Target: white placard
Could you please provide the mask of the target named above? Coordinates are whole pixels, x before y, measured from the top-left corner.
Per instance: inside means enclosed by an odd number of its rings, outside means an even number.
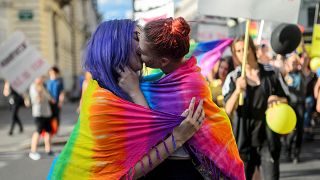
[[[199,23],[197,27],[198,27],[197,36],[197,40],[201,42],[202,40],[202,42],[206,41],[210,41],[220,39],[224,39],[228,38],[229,33],[229,29],[227,26],[223,26],[210,24],[201,24]]]
[[[139,24],[143,26],[148,22],[157,19],[162,19],[172,17],[174,16],[174,3],[172,2],[170,2],[166,4],[156,8],[150,8],[150,9],[145,11],[135,12],[134,16],[136,20],[139,20]]]
[[[0,46],[0,75],[10,83],[11,87],[19,93],[23,93],[27,89],[34,79],[48,72],[50,65],[45,61],[43,59],[38,51],[28,42],[26,38],[22,32],[15,32],[10,38],[3,42]]]
[[[291,23],[295,24],[298,22],[298,18],[301,0],[198,0],[198,10],[200,14],[205,15],[219,16],[226,17],[245,18],[259,20],[266,20],[280,22]]]

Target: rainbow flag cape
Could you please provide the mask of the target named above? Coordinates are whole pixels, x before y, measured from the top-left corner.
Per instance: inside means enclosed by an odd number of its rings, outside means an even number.
[[[170,134],[175,126],[179,125],[184,118],[179,116],[188,106],[192,97],[204,99],[204,106],[206,117],[205,121],[199,130],[185,145],[189,146],[197,158],[209,173],[212,179],[218,179],[222,175],[230,179],[245,179],[244,168],[243,163],[240,159],[236,143],[231,128],[230,121],[225,113],[216,106],[211,100],[211,94],[207,84],[199,69],[196,65],[196,59],[193,57],[185,63],[182,67],[162,78],[159,74],[147,77],[144,80],[141,84],[141,88],[151,108],[149,109],[124,100],[116,96],[109,91],[100,87],[96,81],[91,81],[83,97],[81,111],[79,119],[68,141],[60,155],[54,160],[47,179],[119,179],[125,176],[129,179],[134,175],[129,173],[132,168],[153,148]],[[151,158],[148,166],[152,166]]]
[[[201,69],[201,73],[205,76],[207,76],[212,70],[214,66],[220,59],[224,51],[233,41],[232,39],[220,39],[222,40],[218,40],[205,42],[194,43],[190,44],[190,47],[189,52],[186,56],[186,58],[190,58],[191,56],[195,56],[197,60],[198,65]]]

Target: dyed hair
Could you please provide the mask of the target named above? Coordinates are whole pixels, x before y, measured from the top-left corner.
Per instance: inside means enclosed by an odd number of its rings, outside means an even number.
[[[228,65],[228,74],[232,71],[234,70],[234,65],[233,61],[232,56],[227,56],[223,58],[219,61],[218,70],[215,74],[214,77],[216,79],[220,79],[219,74],[219,70],[222,62],[226,62]]]
[[[145,25],[144,30],[144,34],[147,42],[150,43],[150,48],[155,51],[156,54],[161,56],[168,57],[172,58],[176,60],[183,58],[189,51],[189,39],[190,27],[185,20],[181,17],[173,19],[174,18],[161,19],[149,22]]]
[[[128,65],[129,59],[134,52],[134,46],[133,42],[134,32],[136,26],[136,22],[128,19],[124,19],[120,20],[114,20],[106,21],[100,24],[88,42],[85,54],[84,64],[83,65],[85,70],[91,72],[92,78],[98,82],[100,86],[112,92],[116,95],[124,99],[129,100],[129,96],[118,86],[118,78],[119,76],[116,70],[119,69],[123,70],[123,67]]]
[[[235,53],[235,51],[234,47],[235,49],[235,44],[238,42],[243,41],[244,43],[245,39],[245,35],[241,35],[243,36],[240,36],[234,39],[233,43],[232,44],[231,49],[232,53],[236,54]],[[251,49],[253,52],[255,59],[258,60],[257,58],[256,49],[256,48],[253,41],[251,37],[249,35],[249,44],[248,48],[252,48]],[[238,60],[241,61],[243,60]]]

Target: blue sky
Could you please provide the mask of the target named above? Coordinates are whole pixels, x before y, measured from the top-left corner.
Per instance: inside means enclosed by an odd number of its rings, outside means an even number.
[[[98,7],[99,11],[103,16],[105,20],[109,19],[113,19],[118,18],[118,19],[123,18],[131,18],[132,12],[132,0],[98,0]]]
[[[119,18],[117,19],[126,18],[132,18],[132,0],[98,0],[98,7],[99,11],[103,16],[105,20]],[[179,0],[174,0],[175,3],[181,1]]]

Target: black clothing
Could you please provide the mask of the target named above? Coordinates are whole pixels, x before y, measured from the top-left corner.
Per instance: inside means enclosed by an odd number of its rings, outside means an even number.
[[[191,159],[187,160],[176,160],[166,159],[154,169],[148,173],[145,177],[140,178],[140,180],[199,180],[203,179],[202,175],[197,171],[193,163],[192,163]]]
[[[293,154],[293,158],[299,158],[300,153],[301,149],[303,134],[304,129],[303,131],[304,126],[303,122],[304,108],[304,104],[301,103],[296,105],[293,108],[296,114],[297,120],[296,125],[296,129],[286,137],[285,138],[285,149],[287,154],[285,155],[289,158],[291,158],[292,153]]]
[[[58,103],[50,103],[50,107],[52,114],[51,119],[52,119],[56,118],[57,120],[58,126],[59,128],[60,120],[60,109],[58,105]]]
[[[12,121],[11,126],[9,131],[9,135],[12,135],[14,130],[15,124],[18,124],[20,129],[20,132],[23,132],[23,126],[20,119],[18,115],[19,110],[24,104],[24,100],[22,96],[18,94],[15,90],[10,87],[10,91],[9,100],[10,108],[12,112]]]
[[[9,104],[12,105],[22,105],[24,104],[24,100],[22,96],[18,94],[15,90],[10,87],[10,94],[8,98],[9,100]]]
[[[301,149],[303,134],[304,123],[305,101],[306,93],[311,94],[310,90],[306,89],[307,86],[311,87],[312,85],[311,81],[312,80],[308,79],[308,83],[300,71],[295,71],[297,72],[290,72],[287,77],[287,86],[288,84],[290,94],[289,103],[294,110],[297,118],[296,129],[285,138],[285,145],[286,155],[289,159],[291,157],[291,153],[293,153],[294,158],[299,158],[299,156]],[[288,80],[293,79],[290,81]]]
[[[314,91],[313,91],[318,78],[316,74],[312,72],[307,76],[305,77],[306,91],[306,97],[311,96],[313,97],[314,95]]]
[[[279,162],[281,145],[280,140],[280,135],[277,134],[270,130],[266,123],[266,118],[265,113],[268,107],[268,100],[269,96],[274,95],[281,97],[287,97],[289,93],[288,89],[279,71],[268,65],[257,64],[259,65],[259,73],[260,85],[254,86],[247,85],[246,91],[244,97],[244,103],[242,106],[238,106],[233,117],[233,130],[238,147],[240,156],[244,162],[247,179],[251,179],[254,172],[255,167],[262,165],[262,169],[268,173],[264,173],[265,179],[271,177],[275,179],[279,179]],[[224,84],[223,89],[224,100],[227,101],[236,89],[236,79],[241,76],[241,67],[238,67],[228,75]]]
[[[19,110],[22,106],[22,104],[18,104],[20,103],[11,105],[12,117],[12,121],[11,126],[9,132],[10,135],[12,135],[14,130],[15,124],[19,124],[18,125],[20,129],[20,132],[23,132],[23,126],[20,119],[18,115]]]
[[[51,119],[50,117],[46,118],[48,117],[36,117],[34,118],[36,126],[36,130],[39,134],[43,131],[50,133],[51,131]]]
[[[256,86],[251,86],[247,85],[245,94],[244,105],[237,108],[235,114],[233,121],[233,127],[234,133],[238,147],[240,153],[245,153],[250,151],[250,147],[258,147],[262,145],[266,138],[265,125],[266,127],[266,121],[265,113],[268,107],[268,97],[272,95],[276,95],[280,97],[286,97],[289,93],[288,89],[280,73],[272,67],[268,65],[259,64],[259,71],[260,85]],[[224,100],[226,101],[230,98],[236,87],[236,79],[241,76],[241,69],[242,68],[238,67],[227,76],[223,89]]]

